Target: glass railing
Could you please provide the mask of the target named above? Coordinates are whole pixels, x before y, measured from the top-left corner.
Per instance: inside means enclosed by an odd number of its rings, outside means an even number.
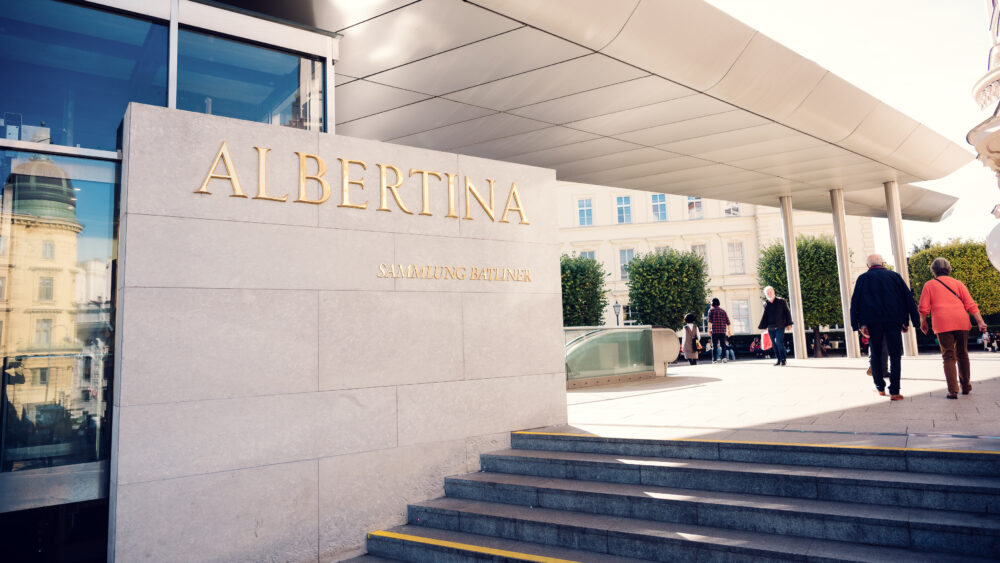
[[[653,372],[652,330],[650,326],[608,328],[602,327],[565,327],[565,355],[567,379],[572,380],[647,372]]]

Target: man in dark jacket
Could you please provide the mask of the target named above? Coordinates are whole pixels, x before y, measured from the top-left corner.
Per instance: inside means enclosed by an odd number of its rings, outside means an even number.
[[[882,255],[874,254],[867,258],[868,271],[858,277],[851,300],[850,313],[852,329],[859,331],[870,339],[870,355],[873,381],[880,395],[885,395],[884,362],[883,354],[887,352],[889,356],[889,392],[892,400],[900,400],[904,398],[900,393],[902,342],[902,332],[908,331],[909,323],[919,326],[919,315],[911,291],[899,274],[884,268]]]
[[[786,301],[776,296],[773,287],[768,286],[764,288],[764,294],[767,300],[758,329],[767,329],[777,359],[775,366],[786,366],[786,351],[784,341],[784,335],[785,329],[793,324],[790,311]]]

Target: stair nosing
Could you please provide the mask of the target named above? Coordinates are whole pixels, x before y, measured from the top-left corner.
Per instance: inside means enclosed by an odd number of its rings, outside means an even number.
[[[480,516],[511,519],[570,528],[582,532],[606,533],[610,537],[651,540],[679,544],[699,544],[705,549],[733,551],[735,546],[714,544],[701,539],[714,537],[731,541],[749,542],[755,546],[740,548],[736,551],[764,554],[772,553],[793,554],[806,558],[817,548],[840,550],[863,547],[865,551],[877,554],[882,551],[908,554],[912,557],[914,553],[925,556],[927,561],[938,561],[948,558],[958,561],[983,561],[983,559],[961,554],[930,552],[915,552],[910,547],[861,544],[843,541],[811,538],[723,528],[692,524],[680,524],[632,518],[621,518],[543,508],[530,508],[473,500],[440,498],[415,504],[411,506],[460,516]],[[482,508],[503,507],[509,512],[522,513],[514,515],[506,515]],[[598,519],[613,520],[610,524],[588,526],[587,524]],[[781,548],[789,545],[796,547],[795,551]],[[448,506],[448,504],[457,504],[465,506]],[[409,526],[420,526],[416,522]],[[668,533],[675,537],[664,537]]]
[[[732,461],[641,456],[628,456],[594,453],[510,449],[480,454],[485,458],[517,460],[535,460],[558,464],[581,463],[612,468],[637,469],[644,467],[676,471],[690,471],[694,470],[719,472],[750,473],[757,475],[780,475],[787,478],[803,480],[821,479],[827,482],[850,484],[877,483],[881,486],[891,488],[905,488],[916,485],[933,490],[958,491],[966,493],[1000,493],[1000,478],[980,476],[955,476],[947,474],[883,470],[878,470]],[[623,466],[621,458],[638,462],[631,466]],[[684,466],[670,466],[671,463]]]
[[[655,499],[666,503],[677,504],[706,505],[763,512],[775,512],[787,515],[798,515],[841,521],[860,521],[873,524],[892,524],[911,527],[964,530],[975,529],[1000,533],[1000,517],[950,510],[892,506],[797,497],[713,491],[626,483],[618,483],[485,472],[446,477],[446,482],[460,482],[482,484],[490,483],[501,486],[531,489],[538,493],[578,492],[595,495],[644,499],[651,493],[695,498],[699,494],[717,498]],[[738,501],[744,498],[751,502],[763,504],[789,504],[789,498],[807,506],[803,508],[789,506],[759,506],[742,504]],[[492,475],[508,477],[539,483],[507,483],[482,477]],[[954,523],[934,519],[941,517],[960,521]],[[601,488],[621,488],[623,492],[612,492]],[[504,503],[519,506],[524,504]]]

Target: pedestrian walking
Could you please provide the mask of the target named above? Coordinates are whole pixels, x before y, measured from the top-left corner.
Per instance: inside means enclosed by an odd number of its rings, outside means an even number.
[[[892,401],[904,399],[900,392],[902,343],[902,333],[908,331],[910,321],[915,326],[919,326],[919,317],[912,293],[900,275],[884,267],[883,258],[878,253],[867,257],[868,271],[859,276],[851,299],[850,311],[851,325],[870,341],[870,353],[873,382],[880,395],[885,395],[885,371],[883,357],[886,352],[889,357],[889,393]]]
[[[712,343],[712,348],[714,352],[713,359],[713,363],[720,362],[727,363],[726,349],[728,344],[727,339],[731,325],[730,320],[726,311],[720,307],[720,300],[717,298],[713,298],[711,308],[708,315],[708,320]]]
[[[695,323],[696,318],[694,314],[689,313],[685,317],[683,352],[685,358],[689,361],[690,365],[696,365],[701,345],[699,341],[700,337],[697,325]]]
[[[928,333],[927,315],[930,314],[933,324],[933,330],[939,342],[948,389],[947,399],[956,399],[959,391],[964,395],[968,395],[972,389],[969,357],[968,352],[968,338],[971,327],[969,317],[970,313],[977,322],[978,328],[984,335],[984,347],[986,342],[987,326],[980,314],[978,307],[963,282],[950,276],[952,269],[949,260],[939,256],[929,266],[935,278],[925,283],[921,293],[918,310],[920,317],[920,328],[924,335]]]
[[[758,329],[767,329],[776,358],[775,366],[786,366],[786,353],[784,337],[784,333],[787,327],[793,324],[790,311],[786,301],[776,296],[773,286],[768,286],[763,289],[766,300],[762,317]]]

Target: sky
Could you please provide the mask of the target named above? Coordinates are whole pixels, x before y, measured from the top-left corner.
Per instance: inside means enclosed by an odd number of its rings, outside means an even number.
[[[964,138],[970,129],[993,114],[994,106],[980,110],[972,95],[972,87],[986,72],[991,41],[985,0],[760,0],[706,0],[713,5],[832,72],[974,153]],[[906,249],[926,236],[938,243],[957,238],[983,240],[999,222],[990,212],[1000,201],[996,176],[976,159],[944,179],[914,184],[959,197],[951,216],[937,223],[903,221]],[[873,219],[876,250],[888,260],[892,253],[886,219]]]

